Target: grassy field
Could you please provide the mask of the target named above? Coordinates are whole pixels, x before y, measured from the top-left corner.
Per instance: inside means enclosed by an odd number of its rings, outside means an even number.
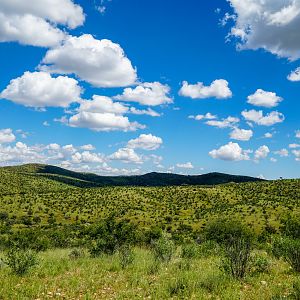
[[[59,180],[52,174],[43,175],[34,173],[31,169],[0,169],[0,299],[185,299],[300,299],[300,180],[285,180],[265,182],[233,183],[211,186],[129,187],[111,187],[81,188],[81,179],[64,177]],[[234,275],[230,268],[240,268],[240,264],[245,257],[245,274],[239,277]],[[32,255],[34,264],[21,273],[18,268],[22,263],[30,261]],[[173,252],[168,259],[158,258],[156,250],[163,253]],[[251,231],[251,248],[247,243],[248,235]],[[238,223],[231,223],[226,224],[224,219]],[[276,239],[284,241],[275,243]]]
[[[40,265],[24,277],[13,275],[8,276],[9,272],[5,267],[0,270],[0,291],[1,299],[106,299],[226,299],[230,300],[241,299],[249,300],[254,299],[295,299],[293,285],[298,276],[292,271],[287,263],[270,257],[270,266],[267,271],[261,273],[254,270],[242,281],[235,280],[220,270],[220,257],[215,255],[204,255],[200,258],[186,259],[180,257],[180,250],[179,248],[170,263],[154,266],[154,261],[150,251],[145,249],[134,248],[135,258],[132,264],[124,269],[121,267],[118,253],[111,256],[104,255],[98,258],[91,258],[87,256],[74,260],[69,258],[70,249],[48,251],[39,255]],[[264,251],[259,254],[267,255]]]

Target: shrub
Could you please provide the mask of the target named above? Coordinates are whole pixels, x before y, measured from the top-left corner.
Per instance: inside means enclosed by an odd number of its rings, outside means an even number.
[[[107,237],[104,239],[105,238],[100,238],[97,240],[92,242],[90,247],[89,250],[90,253],[92,257],[96,257],[101,255],[102,254],[107,254],[111,255],[117,250],[118,244],[117,240],[112,237]]]
[[[219,255],[220,251],[220,246],[217,242],[208,240],[204,242],[199,245],[199,254],[204,257],[215,256]]]
[[[204,232],[206,240],[209,240],[214,241],[220,244],[226,244],[231,242],[233,236],[234,237],[244,238],[248,240],[253,239],[253,235],[251,231],[244,225],[239,221],[221,218],[214,221],[207,225]]]
[[[300,240],[298,239],[282,238],[277,238],[273,243],[272,251],[275,257],[280,258],[278,257],[282,257],[285,261],[289,263],[296,272],[300,272]]]
[[[154,255],[155,260],[162,262],[169,262],[171,259],[175,251],[175,248],[174,243],[169,237],[166,233],[163,233],[161,237],[157,241],[153,242],[152,246],[152,250]]]
[[[292,216],[288,215],[286,218],[281,220],[281,225],[282,223],[281,230],[286,236],[287,236],[295,239],[300,238],[300,218],[296,216]]]
[[[135,244],[137,236],[137,231],[135,226],[124,221],[120,222],[116,222],[113,215],[108,218],[102,221],[101,223],[96,225],[89,228],[87,233],[91,237],[92,241],[89,251],[92,256],[98,256],[103,253],[108,254],[112,254],[120,247],[125,244]]]
[[[168,285],[168,291],[171,297],[178,296],[183,297],[181,298],[186,299],[187,296],[189,299],[192,292],[191,289],[190,282],[187,278],[182,276],[177,276],[174,281],[171,281]]]
[[[131,246],[127,244],[126,244],[122,246],[121,246],[119,250],[119,254],[120,262],[122,269],[126,268],[128,266],[133,263],[134,259],[135,259],[135,255],[133,250]]]
[[[32,268],[38,264],[37,256],[35,252],[31,250],[27,250],[15,248],[11,248],[5,255],[4,260],[3,260],[6,265],[8,265],[15,274],[21,276],[25,274]]]
[[[267,256],[259,254],[255,254],[250,257],[250,261],[252,272],[257,273],[264,273],[269,271],[271,264],[271,263]]]
[[[225,258],[223,261],[223,270],[231,275],[235,278],[240,279],[244,278],[249,268],[250,255],[251,249],[251,243],[250,239],[243,238],[239,237],[232,237],[230,243],[225,244]]]
[[[198,253],[198,248],[196,244],[194,243],[187,243],[189,244],[184,244],[182,247],[182,256],[183,258],[187,258],[189,259],[197,257]]]
[[[74,260],[82,258],[85,256],[85,252],[84,249],[80,248],[75,248],[74,250],[73,248],[69,254],[69,258],[72,260]]]

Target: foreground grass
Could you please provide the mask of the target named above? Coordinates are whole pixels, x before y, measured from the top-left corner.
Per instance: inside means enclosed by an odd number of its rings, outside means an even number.
[[[39,255],[40,264],[24,277],[14,276],[7,267],[1,266],[0,271],[0,299],[80,299],[226,299],[230,300],[239,299],[293,299],[293,283],[297,278],[297,274],[293,273],[288,265],[280,260],[276,260],[270,257],[271,263],[270,269],[264,273],[251,273],[242,281],[234,280],[220,269],[220,257],[213,256],[190,259],[183,259],[176,255],[169,264],[155,264],[151,252],[145,249],[135,248],[135,261],[125,269],[121,268],[118,254],[96,258],[91,258],[87,255],[76,260],[71,260],[69,256],[70,250],[51,250]]]

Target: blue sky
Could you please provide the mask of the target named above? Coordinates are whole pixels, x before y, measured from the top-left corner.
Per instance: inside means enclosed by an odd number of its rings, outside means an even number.
[[[281,177],[290,178],[300,177],[300,126],[299,122],[300,56],[300,0],[269,0],[262,4],[259,0],[178,1],[170,0],[159,1],[121,0],[102,1],[36,0],[28,7],[20,0],[12,2],[4,0],[0,2],[0,52],[1,56],[0,107],[0,165],[7,165],[34,162],[54,164],[76,170],[108,175],[137,174],[153,171],[198,174],[214,171],[263,177],[272,179]]]

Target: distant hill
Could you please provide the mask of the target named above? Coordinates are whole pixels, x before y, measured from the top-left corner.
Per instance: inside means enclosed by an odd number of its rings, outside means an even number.
[[[143,175],[129,176],[101,176],[90,173],[81,173],[50,165],[36,164],[26,164],[26,165],[3,167],[0,170],[11,173],[15,173],[34,176],[41,176],[51,180],[53,180],[63,184],[67,184],[72,186],[83,187],[115,186],[168,186],[191,185],[213,185],[224,184],[232,182],[237,183],[263,181],[255,177],[232,175],[214,172],[202,175],[183,175],[167,173],[158,173],[154,172]]]

